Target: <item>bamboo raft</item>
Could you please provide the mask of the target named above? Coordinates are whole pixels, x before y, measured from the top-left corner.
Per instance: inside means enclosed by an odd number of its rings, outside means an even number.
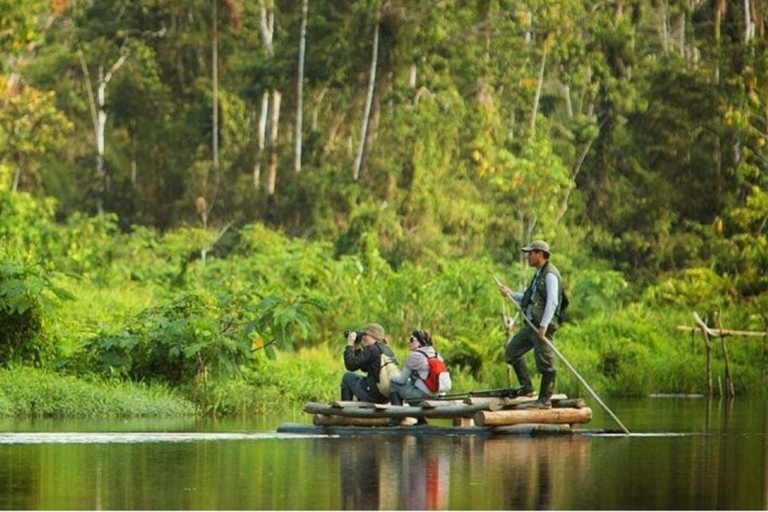
[[[399,435],[407,434],[430,435],[503,435],[507,434],[528,435],[572,435],[578,425],[588,423],[592,418],[592,411],[581,398],[569,399],[566,395],[556,394],[551,399],[552,409],[529,409],[524,406],[536,400],[529,397],[507,398],[471,396],[462,400],[427,400],[412,404],[399,406],[354,401],[322,403],[311,402],[304,405],[303,411],[313,416],[312,425],[295,423],[285,424],[278,428],[278,432],[285,433],[328,435],[362,435],[366,434]],[[426,419],[452,419],[452,426],[442,426],[427,424],[412,424],[421,418]]]

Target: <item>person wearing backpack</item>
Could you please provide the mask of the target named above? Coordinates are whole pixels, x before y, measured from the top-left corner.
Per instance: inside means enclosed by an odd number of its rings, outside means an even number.
[[[392,405],[402,405],[404,400],[416,400],[432,398],[450,390],[450,376],[442,358],[435,349],[429,332],[424,330],[417,330],[412,332],[409,341],[410,352],[406,360],[405,365],[400,374],[392,378],[392,391],[390,398]]]
[[[343,356],[345,366],[348,371],[344,374],[341,384],[341,401],[351,401],[355,397],[360,401],[379,403],[386,403],[390,401],[387,390],[382,391],[379,386],[380,374],[389,370],[389,368],[381,369],[383,359],[397,368],[397,358],[387,343],[383,327],[376,323],[370,323],[363,330],[346,332],[346,345]],[[358,370],[362,371],[366,375],[359,375]]]
[[[551,408],[550,400],[554,389],[556,375],[554,350],[543,340],[547,337],[552,341],[560,323],[561,307],[568,301],[563,297],[560,272],[549,260],[551,252],[548,244],[540,239],[522,248],[527,257],[528,265],[537,268],[532,280],[525,293],[513,292],[504,285],[498,285],[503,296],[511,296],[518,302],[528,318],[537,329],[535,331],[526,321],[521,329],[507,344],[505,350],[505,359],[513,368],[521,386],[511,390],[511,396],[533,396],[535,391],[523,356],[533,348],[537,370],[541,375],[541,383],[537,400],[529,407],[538,408]]]

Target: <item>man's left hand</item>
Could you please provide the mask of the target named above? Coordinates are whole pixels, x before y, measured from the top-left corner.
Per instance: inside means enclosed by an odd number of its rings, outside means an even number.
[[[537,331],[537,333],[539,340],[543,341],[545,340],[547,328],[542,326],[540,326]]]

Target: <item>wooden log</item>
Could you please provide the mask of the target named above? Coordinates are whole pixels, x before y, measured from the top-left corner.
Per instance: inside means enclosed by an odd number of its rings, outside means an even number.
[[[428,418],[449,418],[447,419],[462,417],[472,418],[476,412],[488,410],[488,404],[482,404],[472,405],[465,404],[457,406],[446,406],[423,410],[423,417]]]
[[[559,435],[573,435],[574,431],[569,424],[518,424],[514,425],[500,426],[493,428],[493,434],[514,435],[540,436]]]
[[[538,397],[516,397],[518,398],[506,399],[502,399],[492,404],[489,410],[493,411],[518,408],[520,406],[532,403],[536,401]],[[563,394],[556,394],[551,396],[551,400],[554,404],[554,401],[567,400],[567,395]]]
[[[511,398],[495,397],[469,396],[464,401],[464,403],[475,405],[474,404],[486,403],[491,404],[491,409],[509,407],[536,401],[537,396],[531,397],[527,396]],[[553,394],[550,401],[561,400],[567,400],[568,396],[565,394]]]
[[[464,400],[444,400],[434,399],[432,400],[424,400],[412,403],[413,406],[418,406],[424,408],[431,408],[442,407],[450,405],[458,406],[466,404]]]
[[[388,425],[388,418],[360,418],[340,416],[336,415],[316,414],[313,418],[313,424],[319,426],[384,426]]]
[[[528,423],[536,424],[540,423],[547,424],[564,424],[587,423],[592,419],[592,410],[588,407],[580,409],[567,409],[563,408],[541,409],[523,409],[492,411],[479,411],[474,416],[474,421],[477,426],[501,426]]]
[[[467,427],[474,426],[474,422],[473,418],[461,417],[454,417],[452,420],[452,425],[455,427]]]
[[[476,412],[489,409],[487,404],[469,405],[465,404],[426,408],[407,406],[394,406],[390,405],[381,409],[377,408],[345,407],[341,408],[326,404],[310,402],[304,405],[303,410],[308,413],[313,414],[338,415],[347,417],[368,418],[401,418],[405,417],[426,418],[439,418],[472,417]]]
[[[328,404],[333,407],[340,408],[349,407],[372,408],[376,408],[378,404],[370,402],[350,401],[335,401]]]
[[[580,409],[586,407],[586,401],[582,398],[577,398],[575,399],[566,399],[562,400],[552,399],[551,402],[553,408],[571,408]]]
[[[408,406],[389,406],[384,409],[379,409],[375,407],[363,407],[353,406],[337,407],[328,404],[309,402],[304,405],[303,410],[308,413],[313,414],[338,415],[339,416],[365,418],[390,417],[402,417],[414,415],[412,414],[422,409]]]
[[[768,336],[768,332],[756,331],[735,330],[731,329],[721,329],[723,328],[714,329],[706,327],[709,335],[713,337],[726,336],[730,335],[750,337],[759,337],[763,338]],[[695,332],[701,330],[701,327],[688,326],[684,325],[678,325],[675,329],[684,331]]]
[[[502,400],[501,398],[497,397],[482,397],[468,396],[463,402],[470,405],[485,404],[493,404]]]

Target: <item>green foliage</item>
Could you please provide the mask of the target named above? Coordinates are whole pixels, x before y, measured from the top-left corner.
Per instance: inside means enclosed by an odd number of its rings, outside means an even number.
[[[683,271],[654,286],[648,288],[646,292],[646,300],[653,305],[659,307],[668,307],[672,305],[693,310],[698,309],[706,311],[720,309],[734,300],[736,296],[733,282],[726,276],[719,275],[710,269],[704,268],[691,268]]]
[[[53,283],[50,273],[37,266],[5,263],[0,265],[0,365],[5,365],[11,362],[25,362],[41,365],[46,356],[50,356],[54,348],[50,344],[45,332],[46,319],[52,312],[52,301],[56,298],[73,300],[73,296]]]
[[[0,55],[4,56],[8,54],[20,55],[24,52],[29,44],[39,42],[42,36],[40,32],[39,19],[46,14],[50,14],[50,4],[44,0],[1,0],[0,5],[0,26],[5,27],[0,38]]]
[[[246,327],[246,333],[250,333],[255,330],[260,333],[262,337],[271,337],[276,343],[277,348],[289,350],[293,347],[295,338],[304,339],[316,332],[314,326],[313,310],[321,312],[328,308],[322,299],[299,299],[295,301],[291,301],[275,296],[269,296],[262,300],[256,307],[255,313],[258,317]]]
[[[0,163],[0,221],[0,239],[5,250],[15,251],[31,259],[48,257],[56,251],[56,241],[60,231],[53,220],[56,207],[56,201],[51,198],[38,199],[27,193],[12,193],[6,187],[10,188],[11,168]]]
[[[72,376],[60,375],[47,370],[14,367],[0,371],[0,416],[33,417],[77,417],[90,418],[146,416],[151,417],[164,417],[190,415],[194,413],[194,405],[163,386],[154,385],[150,387],[116,381],[86,381]]]
[[[209,414],[242,414],[267,413],[286,410],[306,401],[330,401],[338,398],[343,365],[340,351],[332,351],[324,347],[301,349],[295,352],[285,353],[276,350],[275,358],[257,357],[253,364],[244,370],[242,379],[230,379],[216,382],[206,393],[202,409]]]
[[[470,375],[476,380],[480,379],[484,361],[483,354],[471,343],[462,339],[447,340],[439,336],[435,336],[434,339],[436,346],[440,347],[440,353],[449,367],[452,373],[465,372]]]
[[[275,20],[272,52],[260,39],[261,10],[256,3],[223,2],[218,23],[218,163],[211,156],[213,90],[211,52],[211,2],[103,3],[0,1],[0,50],[5,100],[0,109],[0,242],[9,269],[0,285],[0,313],[4,314],[2,358],[183,387],[211,412],[242,411],[295,388],[292,397],[335,396],[337,379],[319,371],[305,388],[289,361],[311,374],[302,358],[335,369],[340,331],[379,321],[397,350],[412,328],[430,329],[463,385],[493,387],[506,383],[501,314],[514,311],[493,286],[493,275],[520,290],[531,278],[517,249],[535,237],[549,240],[572,301],[569,321],[557,340],[600,389],[621,394],[701,388],[701,353],[681,350],[674,324],[688,322],[692,308],[755,331],[768,325],[768,184],[765,116],[768,46],[741,39],[741,18],[733,16],[717,42],[699,20],[714,20],[711,3],[632,2],[621,10],[600,2],[393,2],[382,4],[377,74],[360,176],[352,176],[370,72],[374,11],[371,1],[313,2],[309,13],[301,172],[293,172],[297,100],[294,85],[301,11],[298,2],[265,2]],[[733,361],[745,390],[761,386],[753,344],[734,345]],[[259,144],[263,94],[282,97],[276,143]],[[96,180],[93,130],[100,84],[104,94],[105,176]],[[48,308],[48,295],[76,289],[78,299]],[[264,186],[272,162],[278,170],[276,195],[266,197]],[[690,19],[685,39],[657,30]],[[562,371],[558,386],[578,393],[579,383]],[[109,213],[91,217],[98,196]],[[120,55],[124,66],[108,74]]]
[[[206,382],[209,372],[214,376],[224,376],[239,372],[240,365],[250,357],[251,345],[249,338],[241,332],[243,321],[239,312],[231,310],[231,303],[228,298],[216,298],[204,292],[192,292],[175,295],[167,304],[142,311],[125,327],[112,332],[104,331],[86,343],[84,349],[102,373],[127,377],[139,381],[160,381],[175,385],[190,384],[196,381]]]
[[[569,320],[577,320],[608,311],[620,309],[628,300],[629,287],[622,274],[616,271],[601,269],[597,270],[583,269],[574,269],[573,273],[568,280],[572,287],[571,304],[568,313]]]

